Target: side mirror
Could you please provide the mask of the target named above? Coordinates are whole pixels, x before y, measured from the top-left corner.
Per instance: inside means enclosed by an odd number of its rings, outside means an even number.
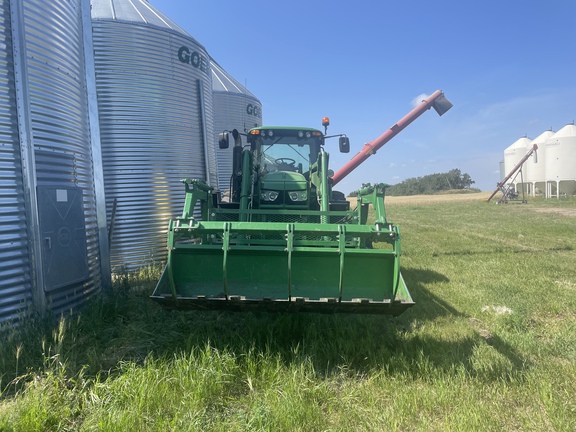
[[[349,137],[340,137],[339,140],[339,148],[341,153],[349,153],[350,149]]]
[[[228,132],[223,132],[219,134],[219,148],[221,149],[225,149],[229,148],[229,141],[230,141]]]

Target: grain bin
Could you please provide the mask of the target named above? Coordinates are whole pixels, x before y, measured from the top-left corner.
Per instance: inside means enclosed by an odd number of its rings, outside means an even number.
[[[547,197],[559,197],[576,195],[576,127],[573,123],[565,126],[552,136],[546,140],[545,145],[546,158],[545,163],[547,191]]]
[[[218,186],[223,195],[223,200],[228,198],[227,192],[230,188],[230,181],[232,173],[232,155],[233,147],[222,150],[218,149],[218,134],[227,129],[236,129],[241,132],[262,125],[262,106],[259,100],[220,66],[215,60],[211,58],[212,83],[213,93],[215,135],[214,136],[214,145],[217,150],[218,172]]]
[[[0,35],[4,48],[0,54],[0,188],[0,322],[21,320],[35,309],[59,314],[76,308],[109,282],[109,265],[101,165],[98,151],[97,110],[89,95],[95,93],[93,70],[86,62],[84,44],[90,45],[90,0],[5,0],[0,2]]]
[[[531,145],[537,144],[538,148],[536,157],[532,157],[527,160],[525,164],[527,173],[524,180],[530,185],[529,189],[532,196],[539,195],[544,195],[546,191],[546,176],[545,171],[546,149],[545,143],[554,133],[551,129],[542,133],[531,142]]]
[[[179,181],[184,178],[200,178],[217,187],[216,157],[213,142],[212,89],[209,59],[204,47],[171,20],[144,0],[92,0],[92,15],[94,50],[106,197],[108,214],[113,220],[111,239],[111,261],[114,272],[124,268],[130,269],[164,260],[166,253],[165,237],[169,220],[182,211],[184,185]]]
[[[523,137],[517,140],[504,151],[504,164],[506,175],[508,174],[525,155],[531,146],[531,138]],[[519,174],[513,181],[516,191],[521,192],[523,187],[522,183],[522,179]],[[527,176],[526,167],[526,162],[522,168],[523,172],[522,177]]]

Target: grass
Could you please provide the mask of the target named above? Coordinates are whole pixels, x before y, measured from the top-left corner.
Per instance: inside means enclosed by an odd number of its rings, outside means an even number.
[[[522,206],[468,201],[413,205],[390,204],[387,217],[400,224],[403,236],[403,274],[417,305],[397,318],[369,316],[201,312],[164,312],[147,298],[159,273],[154,269],[116,279],[114,292],[93,302],[75,316],[33,321],[16,331],[3,331],[0,347],[0,431],[91,430],[113,431],[140,430],[239,431],[243,430],[306,431],[444,430],[576,431],[576,217],[559,212],[576,210],[575,200],[533,200]]]

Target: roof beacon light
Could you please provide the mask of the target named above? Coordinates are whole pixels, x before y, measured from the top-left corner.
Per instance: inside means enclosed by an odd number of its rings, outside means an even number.
[[[325,135],[327,132],[327,127],[329,126],[330,122],[329,118],[328,117],[324,117],[322,120],[322,125],[324,126],[325,130]]]

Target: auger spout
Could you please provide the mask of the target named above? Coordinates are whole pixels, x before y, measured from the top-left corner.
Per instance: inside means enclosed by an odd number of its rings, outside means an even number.
[[[376,139],[365,144],[361,151],[354,156],[350,161],[332,176],[332,185],[334,186],[371,156],[426,111],[432,107],[441,116],[453,106],[445,97],[443,92],[438,90],[424,100],[416,107]]]

